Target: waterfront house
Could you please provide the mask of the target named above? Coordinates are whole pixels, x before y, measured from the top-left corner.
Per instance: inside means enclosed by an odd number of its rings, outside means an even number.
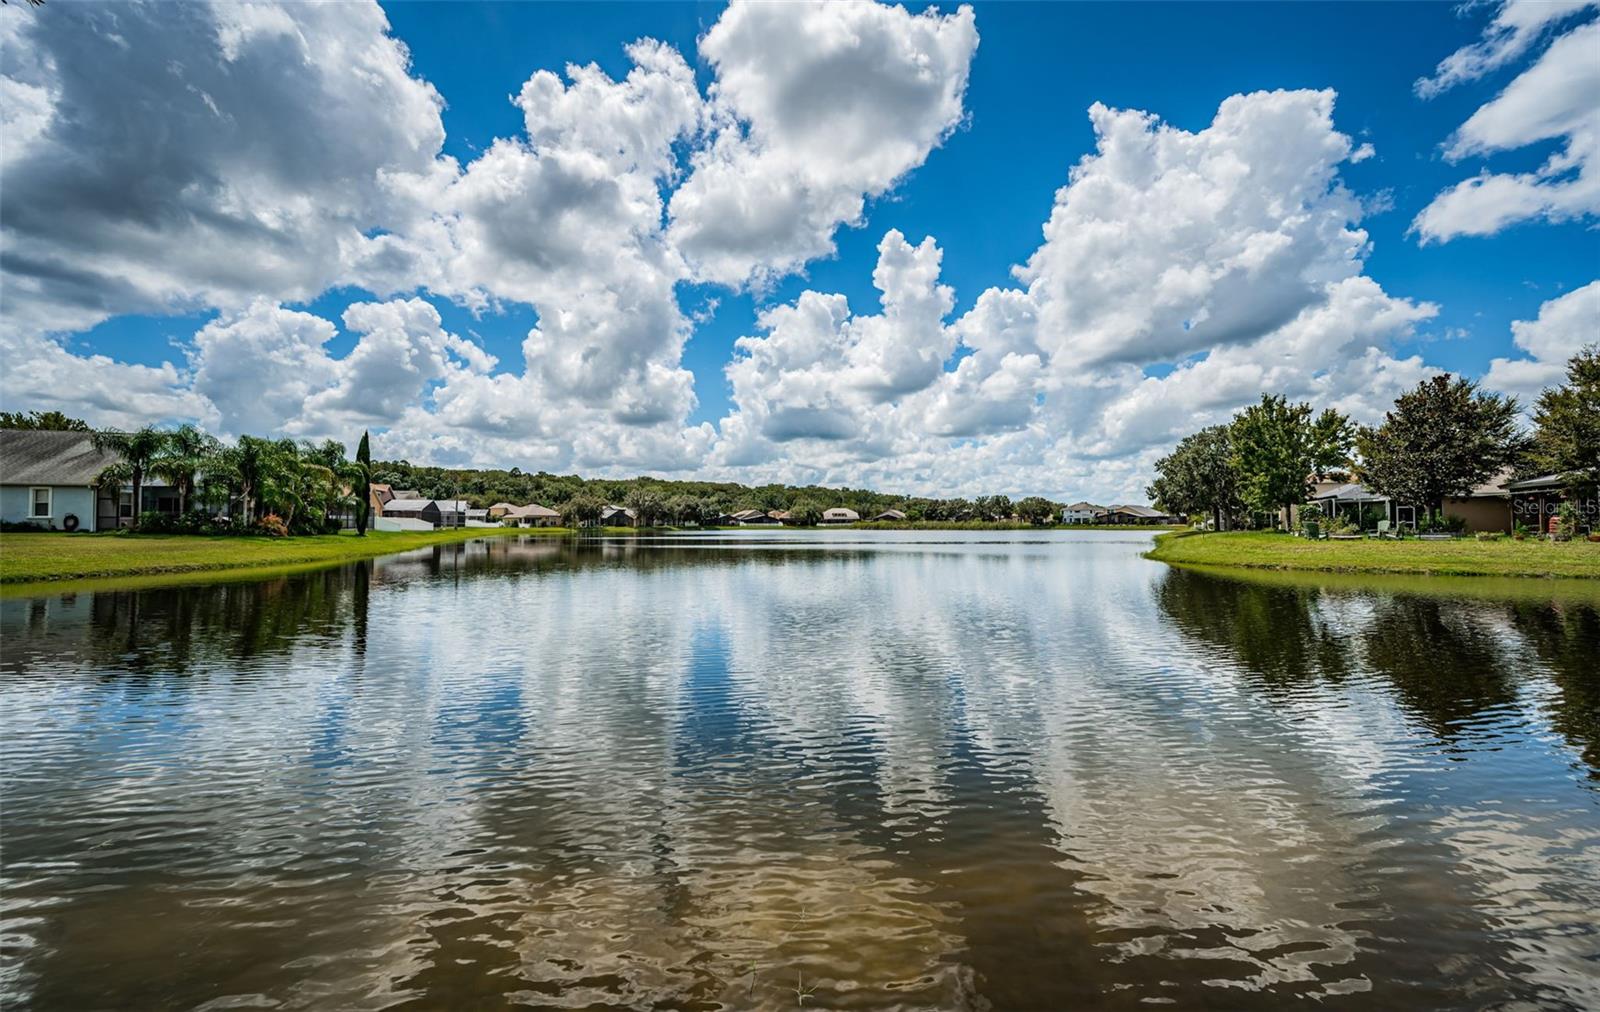
[[[606,505],[602,511],[600,521],[602,526],[621,527],[628,527],[637,526],[637,514],[631,509],[614,505]]]
[[[888,509],[871,518],[873,522],[899,522],[906,520],[906,514],[896,509]]]
[[[732,513],[730,518],[734,525],[767,525],[779,523],[770,513],[753,509],[749,509]]]
[[[1129,504],[1109,506],[1104,512],[1102,522],[1113,524],[1161,525],[1176,522],[1176,517],[1151,507]]]
[[[464,511],[464,521],[466,525],[487,527],[492,526],[488,509],[470,508]]]
[[[518,526],[535,527],[555,527],[561,525],[561,515],[557,511],[538,504],[530,504],[523,506],[512,506],[502,515],[503,519],[515,522]],[[490,507],[491,516],[495,511],[495,507]]]
[[[1063,523],[1072,524],[1085,524],[1094,523],[1106,513],[1105,507],[1084,501],[1069,504],[1064,510],[1061,518]]]
[[[821,523],[827,525],[831,525],[855,523],[860,521],[860,515],[852,509],[841,507],[834,507],[823,511]]]
[[[418,520],[429,524],[436,528],[442,526],[442,513],[438,504],[431,500],[397,497],[384,504],[383,516],[392,518]]]
[[[7,523],[30,523],[45,529],[91,531],[114,528],[121,522],[118,498],[95,487],[99,474],[119,460],[117,454],[95,450],[90,433],[23,430],[0,430],[0,519]],[[132,515],[131,490],[128,495],[128,520]]]
[[[513,504],[503,501],[492,504],[487,510],[489,518],[504,518],[519,508]]]

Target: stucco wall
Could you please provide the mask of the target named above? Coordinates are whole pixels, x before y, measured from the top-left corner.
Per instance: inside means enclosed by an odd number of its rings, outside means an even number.
[[[30,518],[31,486],[5,485],[0,487],[0,520],[17,523],[31,522],[60,529],[62,517],[70,513],[78,515],[80,530],[91,531],[95,529],[96,513],[95,491],[91,488],[54,486],[51,513],[48,521]]]
[[[1462,517],[1466,522],[1467,532],[1489,531],[1510,532],[1512,528],[1510,505],[1508,500],[1493,498],[1476,498],[1472,499],[1449,499],[1444,502],[1443,511],[1446,516]]]

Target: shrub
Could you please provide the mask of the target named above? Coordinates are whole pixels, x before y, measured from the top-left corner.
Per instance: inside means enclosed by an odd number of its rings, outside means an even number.
[[[270,513],[255,521],[255,532],[272,537],[286,537],[289,533],[287,525],[283,520],[275,514]]]
[[[1491,542],[1501,540],[1504,535],[1500,532],[1484,531],[1476,532],[1476,539],[1481,542]]]

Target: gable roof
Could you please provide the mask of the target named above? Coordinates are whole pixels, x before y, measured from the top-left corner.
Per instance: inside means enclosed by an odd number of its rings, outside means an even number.
[[[1066,510],[1070,512],[1088,512],[1103,511],[1105,507],[1085,501],[1081,501],[1067,505]]]
[[[104,469],[121,459],[115,452],[95,450],[90,433],[28,430],[0,430],[0,483],[14,485],[44,485],[91,486]]]
[[[514,518],[556,518],[561,515],[558,511],[536,504],[529,504],[524,506],[511,506],[506,511],[506,516]]]
[[[1158,510],[1144,506],[1128,504],[1111,506],[1108,512],[1123,513],[1145,518],[1160,518],[1170,515]]]
[[[395,512],[421,511],[434,502],[430,500],[410,498],[404,499],[396,498],[383,505],[386,513]]]

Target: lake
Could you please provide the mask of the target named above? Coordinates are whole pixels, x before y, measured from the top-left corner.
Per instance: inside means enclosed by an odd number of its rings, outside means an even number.
[[[263,580],[1,600],[3,1005],[39,1009],[747,1009],[1270,1008],[1304,997],[1350,1009],[1600,1008],[1600,614],[1593,596],[1557,584],[1242,578],[1178,569],[1141,559],[1150,539],[1138,533],[743,531],[646,540],[494,539]]]

